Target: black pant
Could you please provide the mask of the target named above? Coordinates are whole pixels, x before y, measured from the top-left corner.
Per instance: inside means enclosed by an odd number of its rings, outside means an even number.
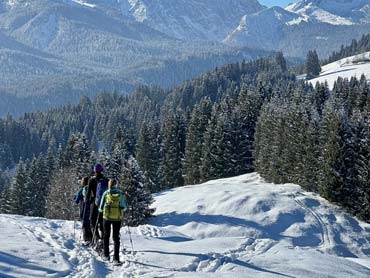
[[[121,221],[110,221],[105,219],[103,220],[104,230],[104,239],[103,244],[104,252],[104,256],[109,256],[109,243],[111,228],[112,225],[113,227],[113,231],[114,251],[114,260],[118,260],[119,261],[120,238],[120,233]]]
[[[92,239],[92,235],[90,221],[90,203],[88,202],[83,202],[82,217],[82,225],[83,235],[84,241],[91,241]]]
[[[95,234],[95,239],[97,240],[103,238],[103,230],[104,232],[103,225],[103,218],[102,213],[99,213],[98,210],[98,206],[96,206],[93,202],[91,205],[90,218],[90,222],[92,233]],[[95,232],[95,227],[97,227],[97,229]],[[99,232],[100,230],[100,234]]]

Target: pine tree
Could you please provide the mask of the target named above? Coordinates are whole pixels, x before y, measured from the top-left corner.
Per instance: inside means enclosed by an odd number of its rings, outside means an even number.
[[[52,185],[47,196],[46,205],[46,216],[47,218],[68,220],[72,220],[76,218],[78,210],[75,206],[72,205],[72,202],[74,195],[80,187],[76,180],[74,176],[70,174],[75,169],[69,168],[63,168],[65,169],[56,170],[52,178],[51,184]]]
[[[335,111],[333,101],[329,101],[324,110],[321,132],[320,133],[321,151],[319,181],[319,191],[322,196],[330,201],[337,202],[342,201],[343,193],[342,189],[345,177],[344,153],[345,137],[346,136],[347,120],[343,110]]]
[[[51,147],[49,147],[47,153],[46,157],[46,161],[45,161],[48,173],[49,178],[50,177],[56,166],[56,162],[53,151]]]
[[[287,131],[286,112],[290,109],[288,101],[282,101],[280,98],[276,97],[262,107],[261,114],[257,123],[255,139],[255,162],[256,170],[268,178],[268,180],[278,183],[283,183],[288,181],[290,171],[289,166],[292,162],[292,158],[285,157],[289,145],[287,136],[290,136],[285,132]]]
[[[307,79],[311,79],[319,75],[321,71],[321,68],[318,56],[316,50],[312,51],[309,51],[307,55],[306,63],[306,67]]]
[[[175,114],[171,114],[167,117],[166,121],[162,130],[163,138],[163,179],[162,188],[171,188],[185,185],[184,184],[183,171],[182,161],[184,156],[185,142],[185,127],[184,120],[181,114],[178,112]]]
[[[85,176],[89,176],[91,172],[91,167],[92,163],[91,158],[91,149],[87,138],[85,134],[78,134],[77,137],[77,141],[76,141],[74,146],[73,147],[74,153],[75,155],[73,160],[74,160],[73,164],[75,165],[77,180],[79,180],[83,177]]]
[[[24,163],[22,161],[18,164],[16,172],[14,176],[12,184],[12,188],[10,196],[11,196],[10,203],[10,213],[15,214],[24,215],[25,213],[24,201],[26,198],[26,176],[24,167]]]
[[[12,194],[10,186],[10,182],[9,184],[5,185],[3,189],[0,193],[0,213],[3,214],[10,214],[13,212],[12,205],[12,198],[11,200]]]
[[[4,144],[0,142],[0,169],[4,169],[11,166],[13,162],[13,159],[11,150],[8,144]]]
[[[238,148],[238,143],[233,141],[238,140],[238,135],[235,133],[233,117],[234,102],[229,98],[225,98],[219,105],[215,105],[212,110],[212,117],[204,135],[203,158],[201,170],[203,180],[215,179],[219,178],[232,176],[234,172],[237,162],[234,156],[239,150],[235,150]]]
[[[46,210],[46,200],[48,195],[49,189],[49,183],[47,171],[48,170],[43,156],[33,159],[30,168],[29,176],[27,184],[28,189],[30,196],[30,209],[27,215],[41,217],[45,216]]]
[[[273,137],[272,131],[273,131],[272,127],[274,126],[272,107],[271,107],[273,102],[269,102],[271,103],[266,103],[262,106],[260,115],[257,122],[256,127],[254,146],[254,155],[255,159],[254,162],[255,168],[261,175],[266,177],[270,180],[269,174],[270,170],[270,165],[271,157],[270,156],[272,148],[271,141]]]
[[[25,210],[25,215],[27,216],[31,216],[32,214],[34,203],[35,201],[33,193],[34,189],[33,187],[34,185],[34,176],[32,175],[31,168],[31,162],[28,158],[25,163],[25,178],[26,176],[25,184],[25,189],[27,193],[24,197],[23,201],[23,205]]]
[[[55,165],[54,165],[56,169],[62,169],[60,168],[64,167],[64,157],[63,150],[61,144],[59,144],[57,151],[55,163]]]
[[[233,123],[236,123],[233,120],[233,114],[234,104],[231,99],[227,98],[221,102],[220,109],[220,113],[218,116],[215,132],[213,139],[214,140],[210,143],[215,145],[215,152],[212,154],[214,158],[214,166],[215,172],[213,178],[220,178],[233,176],[237,161],[234,156],[238,143],[238,135],[234,128]]]
[[[287,64],[283,54],[280,50],[276,55],[275,58],[277,64],[281,69],[283,72],[287,71]]]
[[[151,192],[155,192],[159,191],[160,187],[160,183],[158,173],[158,166],[160,163],[160,156],[159,131],[155,124],[148,124],[144,122],[141,128],[136,148],[137,152],[137,160],[142,170],[143,170],[146,182],[144,183],[148,186],[147,189]]]
[[[359,98],[359,102],[358,106],[361,112],[367,111],[365,112],[370,112],[370,92],[368,83],[367,79],[365,75],[362,75],[360,80],[360,84],[359,93],[360,94]]]
[[[302,152],[301,162],[302,164],[301,173],[299,173],[300,177],[298,177],[297,181],[301,186],[307,190],[318,192],[318,176],[320,161],[319,162],[320,153],[319,140],[320,128],[319,115],[314,112],[316,111],[311,111],[310,119],[306,117],[307,124],[303,132],[303,136],[301,144]]]
[[[369,163],[370,155],[370,132],[369,119],[361,114],[360,111],[356,111],[351,120],[351,133],[346,143],[345,162],[347,169],[347,173],[343,187],[343,193],[344,197],[341,205],[348,207],[347,208],[351,211],[366,221],[370,221],[370,202],[369,195],[370,191],[369,187],[370,177],[370,167]]]
[[[185,168],[186,184],[196,184],[202,182],[201,174],[202,154],[203,147],[204,143],[204,135],[209,121],[211,116],[212,107],[211,103],[209,99],[204,99],[200,104],[195,106],[191,115],[189,126],[186,138],[185,158],[185,162],[184,166]]]
[[[116,178],[120,175],[121,170],[124,160],[128,158],[130,156],[130,152],[127,149],[125,140],[126,140],[123,129],[120,127],[118,127],[114,136],[110,156],[107,152],[105,155],[106,159],[106,163],[105,163],[108,175],[111,177]],[[99,161],[103,161],[102,159]]]
[[[254,151],[254,141],[257,122],[261,107],[263,102],[261,96],[255,92],[247,90],[242,90],[239,96],[237,104],[233,111],[233,120],[236,132],[234,136],[237,142],[234,146],[234,152],[236,164],[235,175],[239,175],[245,173],[250,172],[254,170],[254,159],[253,155]]]
[[[325,104],[329,97],[329,90],[327,82],[323,83],[325,84],[319,83],[317,83],[315,88],[314,95],[314,103],[316,107],[316,109],[321,119],[322,115],[322,114]]]
[[[151,216],[155,211],[149,207],[153,201],[151,194],[145,189],[144,181],[144,176],[136,160],[132,156],[125,160],[123,165],[120,179],[123,192],[126,198],[128,208],[124,214],[123,225],[136,226],[143,224],[145,220]]]
[[[1,172],[0,179],[0,193],[2,192],[5,187],[10,185],[10,178],[9,169],[7,169],[4,171],[3,172],[0,168],[0,174]]]

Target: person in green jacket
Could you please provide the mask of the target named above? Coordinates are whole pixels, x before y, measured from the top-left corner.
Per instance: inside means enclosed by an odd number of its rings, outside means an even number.
[[[109,251],[109,242],[111,231],[111,227],[113,230],[114,252],[113,263],[120,263],[119,255],[120,243],[120,232],[121,224],[123,213],[127,206],[125,198],[122,192],[118,188],[117,181],[111,178],[108,183],[108,190],[104,192],[100,204],[99,208],[99,212],[103,214],[103,227],[104,231],[103,246],[103,260],[110,260]]]

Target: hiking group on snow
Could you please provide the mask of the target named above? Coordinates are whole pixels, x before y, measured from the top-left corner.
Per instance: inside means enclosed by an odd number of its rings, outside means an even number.
[[[80,205],[80,217],[82,224],[82,232],[85,245],[89,245],[102,256],[103,261],[110,261],[109,243],[110,235],[112,229],[113,233],[114,248],[113,263],[116,265],[121,263],[119,255],[120,245],[120,230],[122,222],[123,211],[128,207],[122,191],[118,189],[118,184],[116,180],[106,178],[103,173],[104,169],[100,162],[94,165],[93,171],[95,175],[90,180],[87,176],[81,179],[81,187],[74,197],[74,202]]]

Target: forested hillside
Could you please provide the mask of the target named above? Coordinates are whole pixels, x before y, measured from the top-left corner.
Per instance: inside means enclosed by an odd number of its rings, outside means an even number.
[[[366,34],[368,35],[364,35],[358,40],[352,40],[352,43],[348,46],[341,45],[341,47],[339,51],[335,51],[331,54],[327,60],[324,60],[323,64],[328,64],[347,57],[359,54],[370,51],[370,34]]]
[[[125,181],[135,168],[146,191],[153,192],[183,185],[200,183],[212,179],[235,176],[256,170],[267,180],[279,182],[296,182],[308,190],[316,191],[326,198],[342,205],[369,222],[369,195],[370,169],[367,164],[370,159],[370,145],[367,121],[370,106],[369,89],[365,79],[338,80],[332,93],[324,84],[315,87],[298,80],[288,72],[284,57],[279,53],[274,57],[259,59],[254,61],[227,65],[209,72],[170,91],[153,88],[142,87],[130,96],[120,96],[116,94],[101,94],[93,100],[84,97],[77,106],[69,106],[40,113],[27,113],[20,120],[3,119],[4,126],[10,121],[20,126],[38,142],[38,149],[34,149],[35,158],[23,156],[10,187],[5,174],[2,198],[10,202],[0,202],[3,212],[18,213],[9,196],[17,187],[19,177],[23,175],[26,180],[38,173],[36,162],[47,163],[47,157],[54,157],[52,170],[39,179],[45,197],[46,211],[40,211],[39,216],[48,215],[48,201],[58,184],[73,184],[83,175],[88,174],[92,163],[97,160],[106,164],[107,174]],[[14,160],[2,162],[3,167],[12,167],[21,158],[18,152],[10,148],[11,142],[4,140],[3,145],[9,147]],[[17,138],[20,147],[23,138]],[[10,130],[9,134],[17,135]],[[103,144],[105,148],[97,148]]]

